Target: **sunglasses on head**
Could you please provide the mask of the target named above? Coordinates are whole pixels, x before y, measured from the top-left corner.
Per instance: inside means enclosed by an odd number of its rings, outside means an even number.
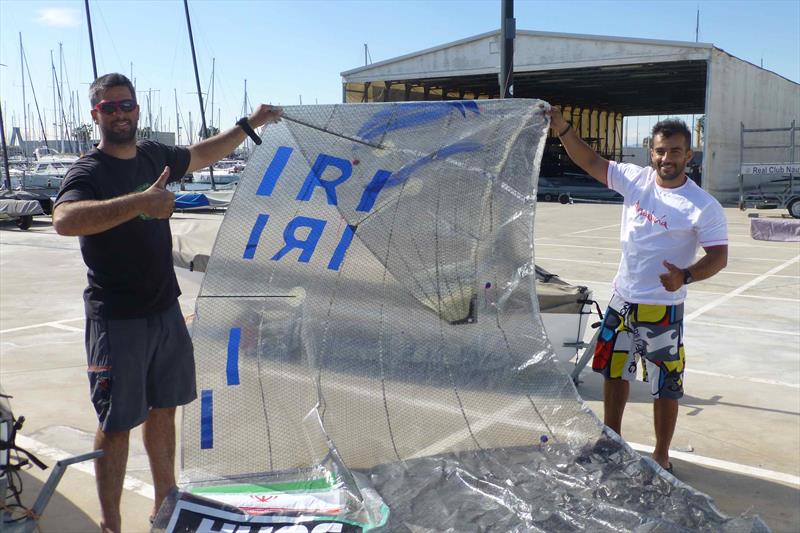
[[[117,101],[108,101],[104,100],[98,103],[94,108],[104,114],[112,114],[118,110],[120,110],[127,113],[133,111],[136,107],[136,101],[132,99],[125,99]]]

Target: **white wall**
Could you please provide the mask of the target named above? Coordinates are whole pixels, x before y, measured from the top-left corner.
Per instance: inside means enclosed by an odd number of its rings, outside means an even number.
[[[722,202],[735,202],[738,198],[738,184],[740,141],[740,122],[744,123],[746,128],[767,128],[788,127],[793,119],[800,125],[800,85],[771,72],[734,57],[718,49],[714,49],[709,74],[706,107],[706,137],[703,186]],[[746,159],[760,158],[769,159],[780,156],[774,153],[753,151],[747,154]],[[773,179],[781,176],[758,178],[750,176],[745,182],[753,186],[761,180]],[[747,145],[762,141],[751,137]]]

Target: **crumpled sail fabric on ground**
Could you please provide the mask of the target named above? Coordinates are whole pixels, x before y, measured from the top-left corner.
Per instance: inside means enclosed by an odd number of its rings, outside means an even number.
[[[286,119],[264,130],[264,142],[250,158],[217,238],[198,301],[193,331],[200,398],[184,410],[181,478],[184,487],[311,475],[333,453],[341,482],[376,491],[390,511],[385,531],[766,531],[759,518],[727,518],[718,512],[708,497],[675,480],[602,429],[602,425],[580,399],[570,379],[558,368],[538,314],[533,257],[535,188],[548,125],[546,103],[536,100],[493,100],[285,107]],[[321,437],[315,441],[308,417],[314,406]]]

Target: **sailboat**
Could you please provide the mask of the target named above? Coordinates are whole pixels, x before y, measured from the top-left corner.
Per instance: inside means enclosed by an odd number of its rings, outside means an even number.
[[[74,162],[78,161],[78,156],[73,154],[63,154],[53,149],[44,146],[34,150],[34,161],[21,173],[16,176],[16,183],[12,183],[14,188],[22,189],[52,197],[58,193],[66,173]]]

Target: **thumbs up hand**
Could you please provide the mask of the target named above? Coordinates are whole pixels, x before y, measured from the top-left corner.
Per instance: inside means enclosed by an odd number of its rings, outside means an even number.
[[[683,270],[668,261],[664,260],[662,264],[668,271],[659,275],[662,286],[669,292],[673,292],[679,289],[683,284],[683,279],[684,277]]]
[[[174,210],[175,202],[175,195],[171,192],[166,190],[166,186],[170,173],[170,167],[166,166],[163,172],[153,184],[148,189],[141,193],[145,201],[143,203],[143,213],[149,217],[161,219],[166,219],[170,218]]]

